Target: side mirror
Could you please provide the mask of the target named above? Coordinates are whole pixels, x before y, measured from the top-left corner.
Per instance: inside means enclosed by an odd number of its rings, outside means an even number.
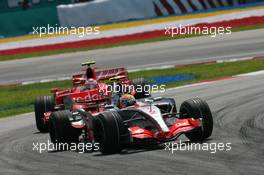
[[[59,92],[59,88],[52,88],[50,91],[50,92],[55,94],[58,90]]]
[[[147,98],[146,100],[145,98],[145,102],[150,103],[150,104],[154,102],[154,99]]]
[[[85,83],[85,78],[81,78],[77,77],[79,78],[74,78],[72,79],[73,85],[80,85]]]

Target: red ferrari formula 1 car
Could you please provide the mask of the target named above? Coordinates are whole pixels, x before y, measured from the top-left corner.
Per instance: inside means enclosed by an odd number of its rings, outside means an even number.
[[[49,96],[41,96],[36,98],[35,103],[35,117],[37,129],[41,132],[48,132],[48,122],[51,115],[53,111],[69,109],[67,110],[74,110],[81,109],[92,113],[97,112],[97,106],[103,104],[108,103],[112,103],[112,99],[116,99],[116,98],[109,98],[113,96],[112,90],[107,89],[109,88],[108,84],[101,80],[106,80],[117,81],[120,86],[122,85],[145,86],[145,81],[141,79],[129,80],[127,76],[128,74],[126,68],[117,68],[101,70],[98,70],[91,66],[94,62],[87,62],[82,64],[82,66],[87,66],[86,70],[81,73],[73,75],[72,79],[73,83],[73,87],[69,89],[62,89],[54,88],[50,90],[53,95]],[[140,92],[131,92],[137,98],[143,98],[149,96],[145,91]],[[120,92],[119,95],[117,93],[117,100],[122,92]]]
[[[201,141],[211,136],[213,128],[213,118],[209,107],[207,103],[199,98],[191,99],[183,102],[178,113],[177,112],[174,99],[170,98],[147,98],[143,101],[137,101],[131,106],[119,110],[108,108],[103,112],[95,113],[93,114],[81,111],[57,111],[50,122],[50,138],[53,143],[74,143],[82,141],[92,143],[99,143],[100,150],[103,154],[116,153],[127,147],[144,143],[151,144],[156,144],[163,143],[175,140],[181,135],[184,134],[191,141]]]

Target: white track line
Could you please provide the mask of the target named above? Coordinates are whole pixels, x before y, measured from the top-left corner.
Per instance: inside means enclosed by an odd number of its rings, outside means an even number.
[[[33,81],[27,81],[19,83],[17,84],[25,85],[38,83],[42,83],[56,81],[69,80],[72,78],[67,76],[68,77],[61,77],[49,79],[45,79]],[[134,69],[128,70],[129,73],[134,72],[148,70],[156,70],[172,68],[179,66],[181,65],[164,65],[164,66],[144,68],[138,69]],[[216,63],[233,62],[249,60],[252,60],[256,58],[254,57],[245,57],[243,58],[235,58],[224,60],[220,60],[209,62],[211,63]],[[233,77],[248,76],[263,74],[264,72],[264,71],[258,71],[256,72],[255,72],[243,74],[233,76]],[[198,63],[184,64],[184,66],[199,64],[207,64],[208,62],[200,62]]]

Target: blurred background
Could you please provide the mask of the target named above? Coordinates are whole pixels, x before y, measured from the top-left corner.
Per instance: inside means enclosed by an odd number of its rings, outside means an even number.
[[[129,5],[136,10],[132,11],[138,14],[129,15],[131,19],[150,18],[155,17],[149,13],[150,9],[155,9],[157,11],[158,4],[162,4],[166,6],[167,3],[172,4],[170,0],[166,1],[152,0],[142,0],[141,2],[137,0],[0,0],[0,18],[1,22],[0,29],[0,37],[7,37],[27,34],[32,31],[32,26],[45,26],[48,24],[52,25],[59,24],[66,26],[72,24],[65,22],[64,18],[68,18],[73,16],[67,16],[67,12],[71,13],[71,11],[75,10],[79,10],[80,14],[77,14],[77,17],[81,18],[81,14],[86,15],[91,13],[94,15],[88,16],[84,16],[91,22],[82,24],[85,25],[91,25],[109,23],[115,22],[119,22],[118,20],[98,21],[95,19],[91,21],[89,18],[101,18],[100,14],[104,15],[107,13],[101,13],[102,8],[98,6],[103,6],[110,7],[109,4],[114,4],[109,8],[104,9],[114,15],[120,9],[117,9]],[[184,0],[175,2],[186,6],[186,2],[192,2],[195,6],[197,2],[208,7],[205,10],[219,8],[223,8],[242,5],[255,3],[262,2],[262,0],[229,0],[207,1],[193,0],[191,1]],[[85,5],[91,3],[97,4],[92,10]],[[194,8],[195,11],[204,11],[205,9],[200,8],[199,4],[198,8]],[[175,12],[179,14],[186,13],[190,13],[190,11],[186,10],[188,11]],[[129,19],[119,19],[118,12],[116,18],[120,20],[120,21],[129,20]],[[145,4],[148,3],[154,4],[153,8]],[[86,12],[85,8],[89,11],[91,12]],[[144,15],[139,15],[140,13],[144,13]],[[167,15],[176,15],[171,13]],[[67,5],[65,6],[59,6],[61,5]],[[74,20],[80,20],[75,18]],[[81,25],[80,21],[78,24]]]
[[[264,144],[263,140],[264,126],[264,92],[264,0],[91,0],[0,0],[0,138],[0,174],[77,174],[131,174],[159,175],[164,174],[193,174],[202,175],[206,174],[223,175],[263,175],[264,169],[263,162]],[[79,155],[75,152],[68,151],[58,152],[46,152],[40,156],[37,152],[32,151],[32,143],[45,142],[50,136],[38,133],[35,127],[34,112],[34,101],[36,97],[50,95],[50,89],[55,87],[64,88],[72,87],[71,76],[75,73],[81,71],[81,62],[96,61],[96,68],[126,67],[131,79],[142,77],[148,79],[157,84],[164,83],[169,88],[166,92],[152,95],[175,98],[177,102],[177,108],[186,99],[200,97],[207,101],[213,113],[215,128],[211,139],[205,141],[209,143],[225,143],[232,142],[232,150],[213,154],[206,151],[178,151],[172,155],[162,149],[124,153],[106,156],[102,156],[95,152]],[[36,34],[32,35],[33,29],[47,26],[58,27],[78,28],[90,26],[101,31],[97,34],[88,34],[82,37],[77,34],[57,34],[40,36]],[[179,26],[188,26],[202,28],[232,28],[232,34],[218,34],[213,38],[207,34],[166,35],[166,27],[174,27],[178,30]]]

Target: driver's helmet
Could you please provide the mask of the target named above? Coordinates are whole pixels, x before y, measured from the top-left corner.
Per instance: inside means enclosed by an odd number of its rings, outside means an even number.
[[[125,108],[129,106],[133,106],[136,102],[136,100],[134,96],[129,94],[124,94],[120,99],[119,103],[119,107],[121,108]]]
[[[90,90],[98,88],[98,84],[97,81],[91,78],[87,80],[84,85],[84,89],[82,90]]]

